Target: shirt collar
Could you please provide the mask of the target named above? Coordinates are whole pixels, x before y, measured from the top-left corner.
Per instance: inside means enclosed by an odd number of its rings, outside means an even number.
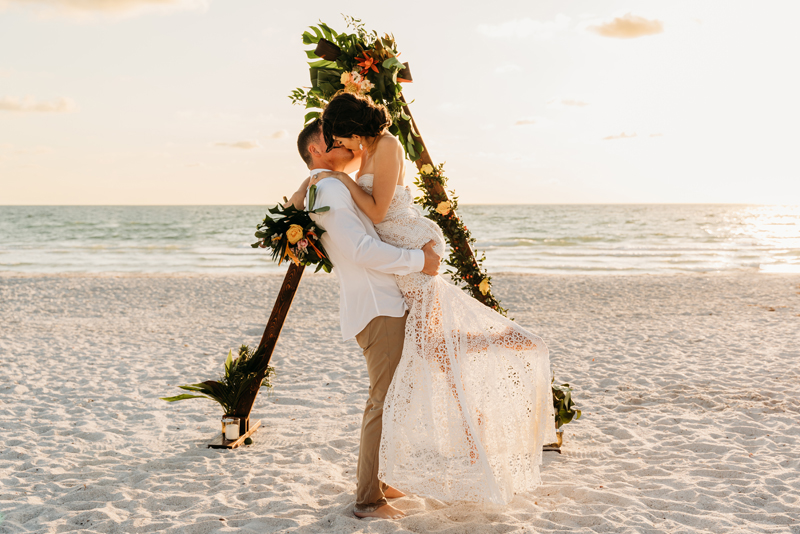
[[[311,170],[310,171],[310,176],[312,177],[321,172],[328,171],[330,171],[330,169],[322,168],[316,168]]]

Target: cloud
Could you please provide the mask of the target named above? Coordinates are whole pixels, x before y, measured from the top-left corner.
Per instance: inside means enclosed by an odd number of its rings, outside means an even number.
[[[77,107],[71,99],[62,97],[51,102],[43,101],[36,101],[33,97],[27,96],[23,98],[5,96],[7,97],[0,97],[0,111],[21,112],[63,113],[75,111]]]
[[[535,119],[527,118],[523,119],[520,119],[515,122],[515,126],[519,126],[530,125],[536,124],[537,122]]]
[[[271,139],[276,140],[285,138],[288,136],[288,132],[285,130],[278,130],[269,135],[269,139]]]
[[[603,22],[596,25],[588,26],[588,30],[605,37],[626,39],[658,34],[663,32],[663,23],[657,19],[650,20],[629,13],[623,16],[615,18],[609,22]]]
[[[604,137],[603,140],[608,140],[625,139],[637,137],[636,133],[631,134],[627,134],[623,132],[624,133],[622,133],[618,135],[612,135]]]
[[[652,138],[655,137],[662,137],[663,135],[663,133],[653,133],[648,136]]]
[[[552,106],[584,107],[589,105],[589,103],[585,101],[580,100],[571,98],[565,98],[557,99],[559,98],[554,98],[550,100],[549,99],[548,104]]]
[[[117,14],[129,12],[137,12],[150,9],[166,10],[181,9],[193,9],[206,10],[209,0],[0,0],[0,9],[11,6],[16,7],[30,7],[47,14],[92,14],[96,13],[107,14]]]
[[[257,142],[249,141],[245,140],[245,141],[234,142],[230,143],[226,142],[217,142],[212,145],[218,147],[241,149],[248,150],[257,148],[261,147]]]
[[[570,18],[562,14],[558,14],[553,21],[539,21],[528,18],[515,19],[495,25],[481,24],[476,28],[478,32],[489,37],[510,39],[511,38],[516,38],[520,39],[530,37],[534,37],[538,39],[551,39],[556,32],[567,28],[570,22]]]

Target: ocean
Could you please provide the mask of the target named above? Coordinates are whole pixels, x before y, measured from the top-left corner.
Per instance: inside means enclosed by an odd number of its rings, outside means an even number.
[[[625,205],[461,205],[459,213],[477,241],[475,249],[485,251],[488,273],[592,273],[599,274],[721,272],[800,272],[800,206],[714,205],[683,204],[657,205]],[[267,206],[0,206],[0,271],[34,273],[117,272],[140,273],[191,273],[284,272],[286,267],[274,264],[265,250],[251,248],[256,224],[264,218]]]

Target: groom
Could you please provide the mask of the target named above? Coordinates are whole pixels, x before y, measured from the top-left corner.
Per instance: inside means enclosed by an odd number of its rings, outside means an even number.
[[[382,425],[383,405],[386,393],[402,353],[407,308],[394,276],[422,272],[431,275],[438,274],[441,257],[433,251],[433,240],[420,250],[400,249],[382,242],[378,236],[371,221],[355,204],[346,186],[336,179],[324,179],[318,183],[315,206],[330,206],[330,211],[310,215],[326,232],[320,237],[333,265],[340,284],[340,318],[343,340],[355,337],[365,356],[370,383],[368,399],[363,417],[357,471],[357,495],[354,513],[357,517],[400,518],[403,512],[391,506],[386,499],[401,497],[405,495],[377,478]],[[355,154],[344,148],[335,148],[328,152],[322,135],[321,122],[314,121],[303,129],[298,138],[298,149],[312,176],[325,170],[341,171],[352,170]],[[295,205],[299,205],[305,192],[302,188],[291,198]]]

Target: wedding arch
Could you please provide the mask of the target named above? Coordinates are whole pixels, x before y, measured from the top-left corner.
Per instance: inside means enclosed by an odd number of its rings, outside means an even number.
[[[402,91],[402,84],[413,81],[408,63],[400,63],[394,37],[388,34],[381,38],[375,31],[367,31],[361,21],[345,16],[346,23],[353,33],[338,33],[322,22],[303,33],[303,42],[316,48],[306,51],[309,62],[311,86],[292,90],[291,101],[306,108],[304,123],[317,119],[328,102],[341,91],[368,95],[376,102],[385,105],[392,117],[390,132],[401,141],[407,157],[416,164],[418,171],[415,182],[422,194],[414,201],[427,212],[426,216],[440,226],[451,250],[445,261],[452,280],[479,301],[504,315],[506,311],[492,294],[491,280],[483,266],[484,256],[476,257],[472,247],[475,240],[456,212],[458,200],[453,191],[447,192],[443,164],[435,165],[427,149]],[[254,351],[243,345],[236,360],[230,352],[224,366],[225,374],[218,380],[178,386],[193,393],[161,398],[168,402],[203,397],[218,401],[224,407],[223,432],[207,445],[213,448],[235,448],[250,441],[249,436],[260,426],[260,421],[250,421],[251,409],[262,386],[271,387],[269,377],[273,370],[269,363],[304,270],[310,264],[329,273],[333,267],[318,238],[325,232],[309,218],[309,213],[327,211],[328,207],[315,207],[316,185],[309,189],[309,206],[304,210],[280,204],[271,209],[255,233],[258,241],[251,246],[271,250],[273,258],[280,262],[287,259],[288,268],[260,342]],[[563,425],[581,417],[581,411],[574,405],[569,384],[557,385],[553,377],[552,386],[557,433]],[[561,433],[557,443],[546,445],[543,449],[560,451]],[[237,430],[228,440],[228,431],[232,428]]]

